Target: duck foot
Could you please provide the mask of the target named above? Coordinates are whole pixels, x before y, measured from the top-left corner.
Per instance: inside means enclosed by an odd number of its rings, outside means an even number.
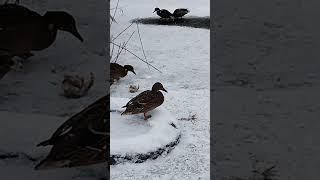
[[[146,113],[144,113],[144,120],[146,120],[152,117],[151,115],[146,115]]]

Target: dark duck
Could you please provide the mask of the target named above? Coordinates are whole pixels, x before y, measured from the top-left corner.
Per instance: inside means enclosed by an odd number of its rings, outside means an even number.
[[[168,91],[164,89],[163,85],[159,82],[158,82],[153,85],[151,90],[147,90],[141,93],[129,101],[123,108],[127,108],[126,109],[121,115],[125,115],[138,114],[143,113],[144,115],[144,119],[146,120],[151,117],[151,115],[147,115],[146,113],[160,106],[164,101],[164,97],[160,90],[167,92]]]
[[[60,126],[53,134],[51,138],[38,144],[37,146],[46,146],[51,145],[53,146],[48,156],[35,167],[36,170],[80,166],[100,163],[107,162],[108,158],[107,151],[109,148],[108,144],[109,136],[108,132],[110,125],[108,120],[110,117],[108,109],[109,109],[110,96],[107,95],[102,97],[78,113],[73,116]]]
[[[175,11],[173,13],[174,18],[181,18],[185,15],[190,12],[188,9],[182,8],[178,8],[180,9],[175,9]]]
[[[129,71],[130,71],[135,74],[136,74],[133,67],[130,65],[125,65],[123,66],[117,63],[110,63],[110,85],[111,85],[116,81],[117,81],[121,78],[125,77]]]
[[[72,15],[66,12],[62,11],[50,11],[46,12],[43,16],[25,7],[15,4],[4,4],[0,6],[0,55],[12,56],[18,56],[25,59],[33,55],[29,51],[39,51],[47,48],[55,41],[57,34],[58,30],[69,32],[77,38],[82,42],[83,40],[76,27],[76,22]]]
[[[173,17],[172,13],[171,13],[167,10],[166,9],[162,9],[160,10],[159,8],[155,8],[153,13],[156,12],[159,17],[160,15],[160,17],[165,19],[172,18]]]

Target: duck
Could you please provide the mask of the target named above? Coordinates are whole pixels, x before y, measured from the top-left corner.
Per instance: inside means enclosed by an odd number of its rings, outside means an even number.
[[[144,120],[150,119],[151,115],[147,115],[146,113],[160,106],[164,101],[164,97],[162,93],[159,91],[161,90],[167,93],[167,91],[160,82],[157,82],[153,85],[151,90],[147,90],[141,93],[135,97],[133,98],[124,106],[121,108],[126,108],[124,112],[121,113],[121,115],[128,115],[144,113]]]
[[[172,12],[171,14],[168,10],[164,9],[161,9],[161,10],[157,7],[155,8],[153,13],[156,12],[158,16],[160,16],[162,18],[172,18],[173,17]]]
[[[110,119],[109,111],[110,95],[107,94],[79,112],[63,123],[53,134],[49,139],[38,144],[37,147],[51,145],[53,146],[47,157],[34,167],[37,170],[52,169],[56,168],[73,167],[89,165],[107,162],[108,164],[109,143],[108,143],[110,135],[108,131],[110,127],[108,119]]]
[[[58,30],[65,31],[70,33],[82,42],[84,41],[82,37],[78,31],[76,27],[76,22],[73,16],[67,12],[63,11],[47,11],[43,16],[23,6],[16,4],[4,4],[0,6],[0,55],[8,55],[12,57],[17,56],[26,59],[34,55],[29,51],[38,51],[43,50],[47,48],[52,45],[56,38]]]
[[[125,65],[123,66],[117,63],[110,63],[110,85],[114,84],[113,83],[121,78],[125,77],[129,71],[136,75],[135,71],[134,70],[133,66],[129,65]]]
[[[175,9],[173,13],[174,18],[181,18],[185,15],[190,12],[188,9],[182,8],[177,8],[179,9]]]

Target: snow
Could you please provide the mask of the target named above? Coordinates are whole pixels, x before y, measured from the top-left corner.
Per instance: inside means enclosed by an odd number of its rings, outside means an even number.
[[[166,101],[158,108],[167,110],[175,119],[186,118],[195,114],[197,118],[195,122],[179,120],[177,124],[181,133],[180,143],[168,154],[153,160],[148,160],[143,163],[137,164],[127,162],[127,163],[111,166],[111,179],[205,179],[209,179],[210,138],[209,127],[210,106],[209,102],[210,94],[210,80],[209,76],[210,54],[210,30],[185,27],[150,25],[145,25],[139,24],[139,28],[143,44],[148,62],[161,70],[161,73],[148,66],[128,52],[121,54],[116,63],[123,64],[129,64],[133,66],[137,75],[131,73],[110,87],[111,98],[132,98],[143,91],[150,89],[155,82],[161,82],[168,93],[163,93]],[[120,0],[118,13],[115,18],[118,23],[112,23],[111,28],[111,36],[114,37],[129,25],[131,20],[136,18],[157,17],[152,12],[156,6],[167,9],[171,11],[177,8],[188,8],[190,11],[190,16],[209,16],[209,0],[191,1],[193,0],[166,0],[158,1],[142,0],[136,1],[124,0]],[[140,57],[143,57],[136,25],[135,24],[114,41],[118,44],[127,41],[132,32],[136,31],[126,47]],[[139,90],[135,93],[129,93],[129,85],[139,85]],[[110,7],[115,9],[117,1],[113,0]],[[151,144],[143,143],[144,147]],[[114,10],[110,12],[113,14]]]
[[[122,106],[126,104],[130,99],[122,98],[111,98],[110,103],[111,111],[116,110],[117,111],[110,114],[110,154],[115,155],[125,155],[144,154],[150,152],[156,151],[157,149],[162,148],[168,144],[175,141],[180,134],[179,130],[170,125],[172,123],[177,125],[177,120],[172,115],[172,114],[162,107],[160,107],[150,112],[151,117],[146,121],[142,115],[125,115],[121,116],[119,112],[124,110]]]
[[[9,153],[18,154],[19,158],[0,159],[0,169],[1,179],[5,180],[18,179],[25,179],[35,180],[39,179],[56,180],[68,180],[72,179],[83,180],[89,180],[99,179],[106,176],[106,171],[105,164],[75,168],[58,169],[45,171],[36,171],[32,168],[49,153],[50,147],[36,147],[36,144],[50,137],[57,128],[71,116],[78,112],[105,94],[106,90],[106,54],[105,48],[106,38],[106,1],[84,0],[85,1],[44,0],[22,0],[21,4],[26,6],[42,14],[49,10],[53,11],[58,10],[66,11],[73,15],[76,20],[78,30],[84,39],[83,44],[70,33],[59,31],[56,41],[48,48],[39,52],[33,52],[35,55],[26,61],[22,70],[12,70],[5,75],[0,81],[0,155]],[[89,74],[90,72],[94,72],[95,80],[94,85],[89,91],[87,95],[78,99],[68,99],[62,96],[63,91],[61,87],[63,78],[65,74],[76,73],[83,75]],[[31,157],[37,160],[35,162],[27,158]]]

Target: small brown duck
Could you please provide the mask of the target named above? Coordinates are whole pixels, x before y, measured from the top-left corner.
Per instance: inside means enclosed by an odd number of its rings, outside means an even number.
[[[141,93],[132,99],[124,106],[121,108],[126,108],[126,110],[120,115],[126,115],[143,113],[144,115],[144,119],[146,120],[152,116],[150,115],[146,115],[146,113],[156,108],[161,105],[164,101],[164,97],[160,90],[167,92],[168,91],[164,89],[163,85],[159,82],[158,82],[153,85],[151,90],[147,90]]]
[[[130,65],[125,65],[123,66],[119,64],[115,63],[110,63],[110,85],[114,84],[113,83],[121,78],[126,76],[128,72],[129,71],[130,71],[136,75],[136,74],[133,67]]]
[[[185,15],[190,12],[188,9],[182,8],[177,8],[179,9],[175,9],[173,13],[173,16],[176,18],[181,18]]]
[[[107,133],[110,127],[109,122],[110,116],[108,111],[110,96],[106,95],[95,102],[80,112],[73,116],[60,126],[54,133],[49,140],[43,141],[36,146],[42,146],[53,145],[53,146],[48,156],[35,167],[36,170],[78,166],[94,164],[106,162],[109,158],[109,133]]]
[[[76,27],[76,22],[72,15],[66,12],[62,11],[50,11],[46,12],[43,16],[23,6],[15,4],[5,4],[0,6],[0,53],[12,56],[18,56],[23,58],[27,58],[33,55],[29,51],[39,51],[48,48],[55,40],[57,35],[57,31],[60,30],[68,32],[72,34],[82,42],[83,40]]]

